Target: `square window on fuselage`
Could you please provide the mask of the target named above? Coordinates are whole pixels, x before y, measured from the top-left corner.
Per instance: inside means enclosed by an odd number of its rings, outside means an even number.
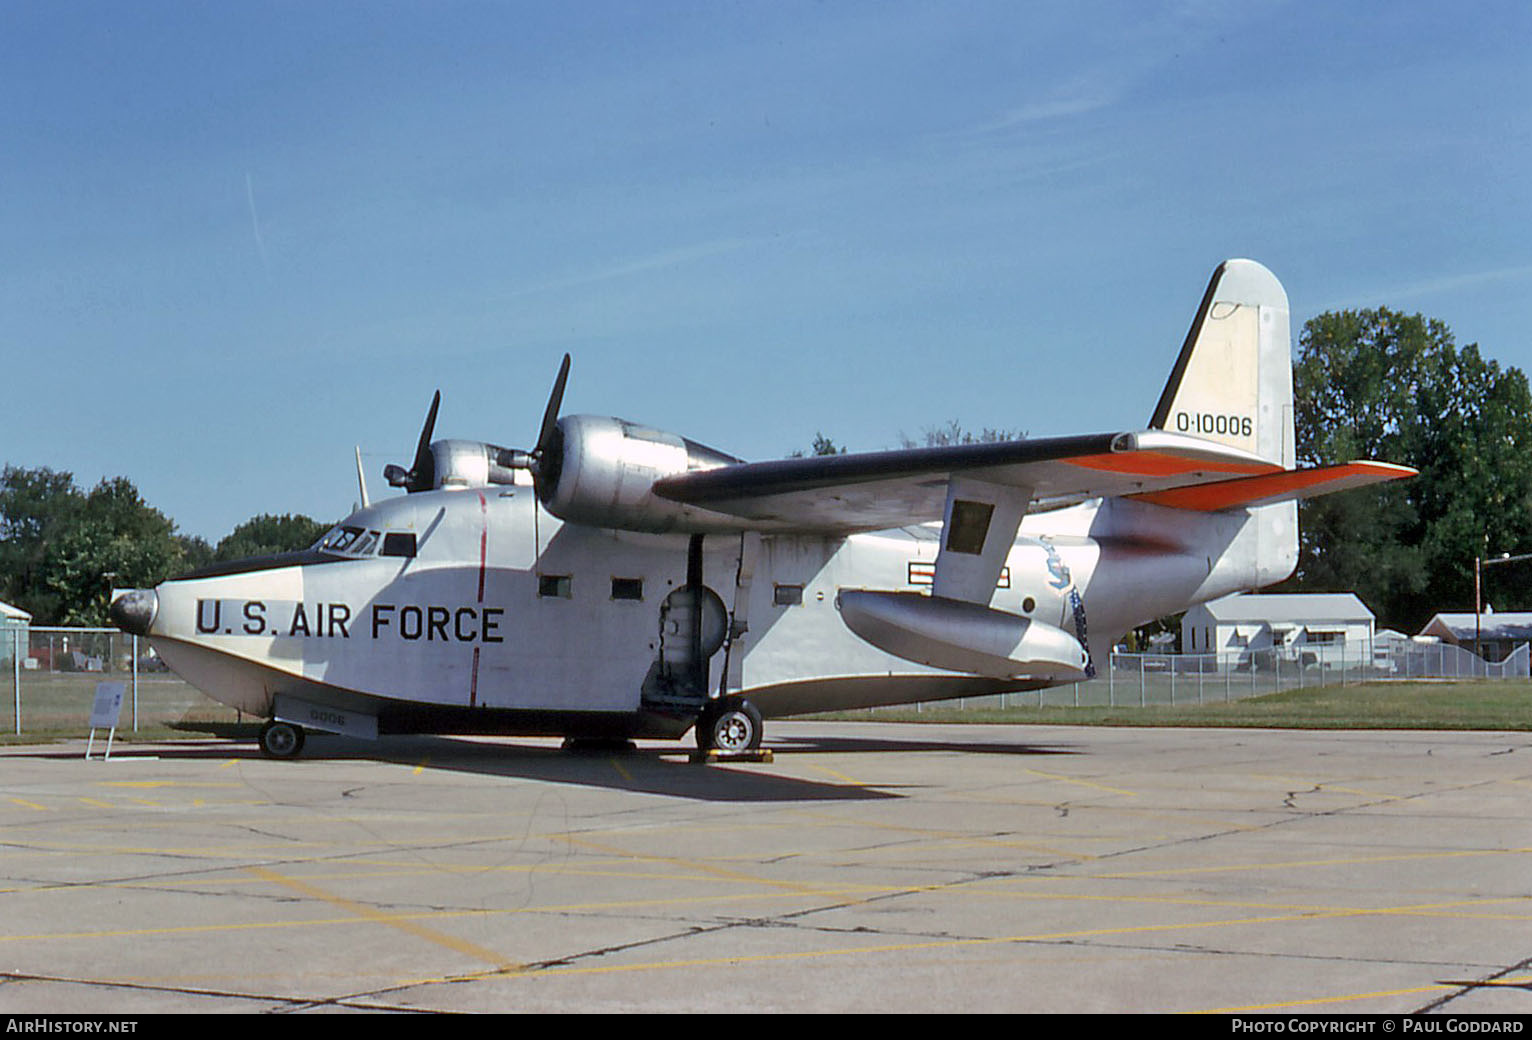
[[[572,577],[568,575],[545,575],[539,575],[538,597],[572,599]]]

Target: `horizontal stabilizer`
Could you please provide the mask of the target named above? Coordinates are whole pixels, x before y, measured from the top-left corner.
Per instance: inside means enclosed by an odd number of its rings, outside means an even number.
[[[1132,496],[1137,500],[1180,509],[1207,512],[1264,505],[1317,496],[1415,476],[1417,471],[1408,467],[1373,461],[1359,461],[1347,464],[1265,474],[1171,489]]]

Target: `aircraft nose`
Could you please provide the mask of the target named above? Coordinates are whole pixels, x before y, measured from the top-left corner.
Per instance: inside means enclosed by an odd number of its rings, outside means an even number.
[[[125,593],[112,602],[108,611],[110,619],[122,630],[133,635],[146,636],[157,612],[158,602],[157,593],[152,589],[137,589]]]

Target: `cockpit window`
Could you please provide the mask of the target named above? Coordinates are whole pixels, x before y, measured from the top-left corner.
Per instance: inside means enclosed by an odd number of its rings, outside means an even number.
[[[333,529],[322,539],[317,547],[322,552],[358,558],[372,555],[376,548],[381,533],[359,527],[342,525]]]
[[[342,552],[358,538],[363,533],[363,529],[355,527],[339,526],[332,530],[320,545],[321,550],[332,552]]]
[[[382,556],[414,557],[417,551],[416,536],[414,532],[390,532],[384,536],[382,552]]]

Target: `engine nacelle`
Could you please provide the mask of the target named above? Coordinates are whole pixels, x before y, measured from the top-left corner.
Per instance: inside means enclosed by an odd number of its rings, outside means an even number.
[[[656,480],[693,471],[738,464],[743,461],[674,434],[611,417],[579,415],[560,418],[555,441],[539,464],[538,493],[548,511],[567,522],[652,533],[673,532],[706,533],[741,529],[741,519],[660,498],[651,491]]]
[[[483,442],[453,439],[435,441],[430,446],[434,469],[432,485],[434,489],[462,489],[482,487],[489,485],[509,485],[518,483],[516,472],[522,472],[521,483],[528,482],[524,453]]]

